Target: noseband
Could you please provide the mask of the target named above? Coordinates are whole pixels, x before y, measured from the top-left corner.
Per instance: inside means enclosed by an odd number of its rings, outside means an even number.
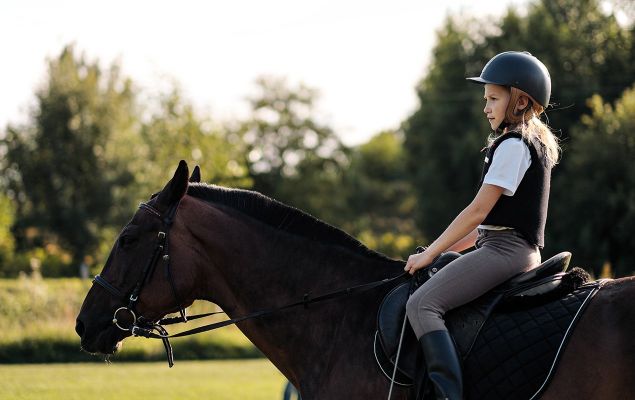
[[[150,279],[160,259],[164,264],[166,277],[172,290],[175,302],[179,309],[180,317],[175,320],[171,318],[171,323],[187,322],[186,312],[178,295],[174,281],[171,274],[168,241],[169,230],[174,220],[179,203],[172,206],[164,216],[158,210],[146,203],[140,203],[139,208],[161,219],[163,224],[157,235],[156,242],[153,253],[144,268],[141,276],[135,285],[130,295],[126,295],[120,290],[108,282],[99,274],[94,277],[93,284],[97,284],[127,305],[116,309],[113,316],[112,323],[121,330],[131,332],[133,336],[138,336],[139,331],[156,330],[163,336],[170,366],[173,365],[171,347],[167,339],[167,332],[159,323],[155,323],[137,315],[135,308],[144,285]],[[133,318],[130,327],[121,326],[120,319],[126,312]]]

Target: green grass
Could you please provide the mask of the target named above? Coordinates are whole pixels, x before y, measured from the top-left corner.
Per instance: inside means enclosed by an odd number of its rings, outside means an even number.
[[[106,400],[137,399],[204,399],[227,400],[243,399],[250,400],[272,400],[281,399],[286,380],[268,360],[257,360],[227,361],[177,361],[173,368],[168,368],[166,363],[130,363],[96,364],[92,363],[54,364],[0,365],[0,399],[42,400],[102,399]]]

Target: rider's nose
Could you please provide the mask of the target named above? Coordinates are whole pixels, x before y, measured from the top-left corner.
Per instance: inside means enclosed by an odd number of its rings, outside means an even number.
[[[84,324],[78,319],[76,323],[76,325],[75,330],[80,337],[80,338],[84,336],[83,335],[85,331]]]

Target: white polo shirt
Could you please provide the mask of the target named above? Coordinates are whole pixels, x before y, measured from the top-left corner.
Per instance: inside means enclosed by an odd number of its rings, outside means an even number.
[[[483,180],[483,184],[489,184],[504,188],[503,195],[508,196],[513,196],[517,189],[531,163],[531,154],[529,149],[525,143],[519,138],[510,138],[502,142],[496,149],[493,156],[493,160],[485,160],[486,163],[491,162],[491,165]],[[479,229],[497,230],[510,229],[509,227],[504,227],[488,225],[478,225]]]

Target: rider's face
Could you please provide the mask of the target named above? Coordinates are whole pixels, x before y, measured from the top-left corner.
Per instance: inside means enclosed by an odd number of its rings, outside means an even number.
[[[510,95],[509,89],[503,86],[492,84],[484,84],[484,98],[486,102],[483,112],[484,111],[492,129],[492,130],[496,130],[500,124],[505,120],[505,112],[509,103]]]

